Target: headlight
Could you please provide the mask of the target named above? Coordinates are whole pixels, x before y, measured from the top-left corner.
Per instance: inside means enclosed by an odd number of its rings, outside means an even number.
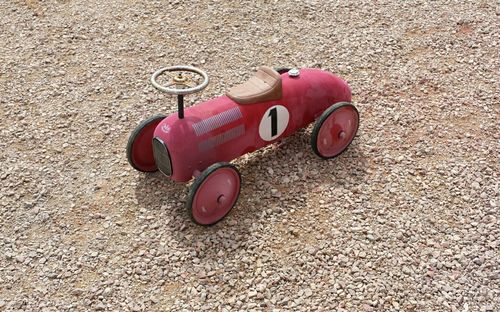
[[[172,176],[172,166],[170,157],[166,144],[160,139],[158,137],[154,137],[153,140],[153,151],[156,164],[159,170],[164,174],[168,176]]]

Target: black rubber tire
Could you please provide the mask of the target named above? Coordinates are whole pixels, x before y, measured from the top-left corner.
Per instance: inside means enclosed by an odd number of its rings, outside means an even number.
[[[324,159],[331,159],[336,157],[340,155],[345,151],[346,151],[356,136],[357,132],[359,128],[359,113],[356,107],[352,103],[348,102],[338,102],[326,109],[322,114],[317,120],[313,129],[311,137],[311,146],[315,154]],[[340,108],[345,106],[349,106],[355,109],[358,119],[358,124],[355,133],[353,137],[347,146],[340,152],[335,155],[328,157],[323,156],[319,151],[317,147],[317,143],[318,135],[322,125],[329,116],[335,111]]]
[[[151,123],[159,120],[163,120],[166,116],[161,114],[160,115],[156,115],[144,120],[132,131],[130,135],[127,143],[126,150],[127,159],[130,165],[135,169],[142,172],[154,172],[158,170],[158,169],[150,171],[145,171],[140,169],[133,163],[132,158],[132,148],[135,141],[135,140],[142,130],[145,127]]]
[[[237,167],[230,163],[226,162],[220,162],[211,165],[206,169],[197,177],[193,183],[190,188],[186,205],[187,210],[190,217],[193,222],[199,225],[207,226],[211,226],[217,223],[225,218],[236,204],[237,204],[241,189],[241,175]],[[240,185],[237,196],[236,200],[233,205],[223,217],[216,221],[210,224],[202,224],[196,221],[193,215],[192,210],[192,206],[195,195],[198,189],[206,178],[215,171],[219,169],[224,167],[228,167],[233,169],[237,172],[240,181]]]

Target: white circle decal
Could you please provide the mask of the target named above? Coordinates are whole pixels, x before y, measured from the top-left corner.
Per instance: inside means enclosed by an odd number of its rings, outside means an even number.
[[[266,111],[261,120],[259,127],[259,134],[262,139],[266,141],[271,141],[277,138],[286,130],[289,120],[289,113],[286,107],[280,105],[276,105],[271,107]]]

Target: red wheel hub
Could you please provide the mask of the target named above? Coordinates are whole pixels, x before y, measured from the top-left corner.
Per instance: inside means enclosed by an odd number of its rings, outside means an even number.
[[[238,173],[235,169],[228,167],[224,167],[217,169],[208,175],[197,189],[192,202],[192,215],[196,222],[205,225],[213,224],[221,219],[229,212],[236,202],[239,195],[240,187],[240,177]]]
[[[317,139],[317,148],[320,154],[324,157],[332,157],[341,153],[351,143],[358,129],[359,117],[355,109],[351,106],[342,106],[331,113],[323,123],[319,131]]]

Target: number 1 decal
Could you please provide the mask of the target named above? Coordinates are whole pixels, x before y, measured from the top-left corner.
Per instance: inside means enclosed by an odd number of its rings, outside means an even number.
[[[272,137],[277,135],[278,131],[277,118],[277,109],[278,108],[274,107],[270,110],[269,115],[271,118],[271,135]]]
[[[286,107],[280,105],[276,105],[269,108],[264,114],[261,120],[259,127],[259,134],[262,139],[266,141],[271,141],[278,138],[286,129],[288,125],[289,119],[289,113]]]

